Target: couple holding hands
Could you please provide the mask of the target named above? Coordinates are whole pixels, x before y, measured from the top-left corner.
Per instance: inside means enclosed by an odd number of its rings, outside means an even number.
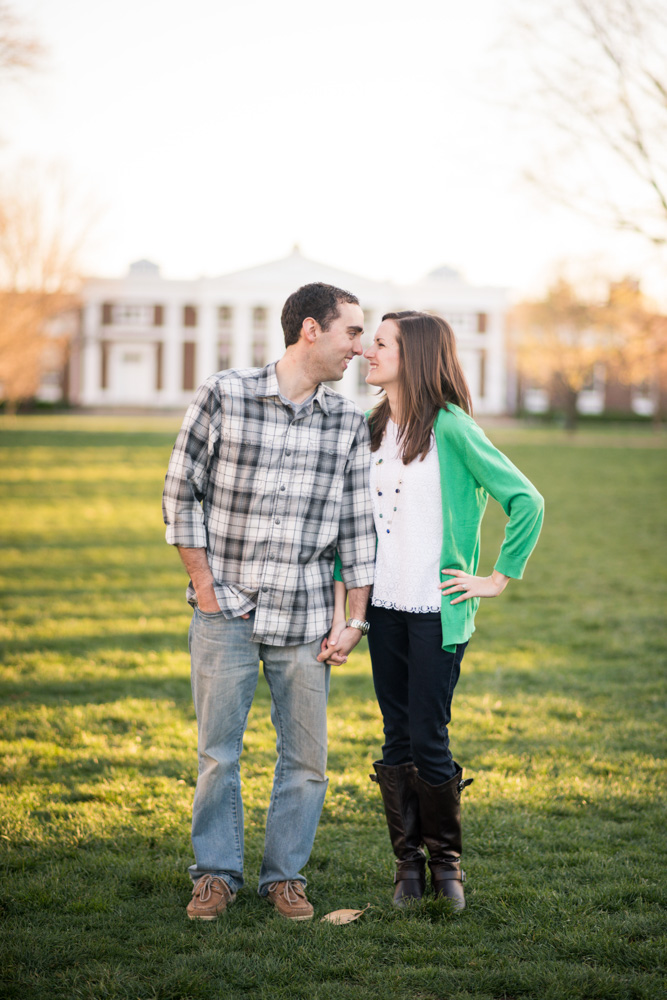
[[[394,902],[400,906],[425,894],[426,847],[433,892],[464,908],[460,799],[467,782],[449,750],[451,702],[480,598],[500,596],[511,578],[519,580],[542,527],[543,500],[531,483],[487,438],[472,418],[471,400],[450,326],[440,317],[409,311],[385,314],[368,350],[362,349],[363,313],[355,295],[329,285],[313,282],[288,297],[281,316],[286,348],[280,360],[264,368],[222,371],[205,380],[188,410],[170,459],[162,500],[167,542],[176,546],[190,578],[187,596],[194,609],[189,632],[193,696],[197,718],[199,771],[193,803],[190,919],[213,920],[232,903],[243,883],[243,809],[239,769],[243,738],[262,663],[271,694],[271,716],[277,735],[277,755],[258,890],[286,919],[309,920],[313,915],[302,870],[310,855],[326,791],[326,709],[331,665],[339,665],[367,632],[375,689],[385,725],[382,758],[373,764],[396,860]],[[489,494],[501,504],[508,518],[503,542],[491,576],[477,576],[481,522]],[[362,352],[370,364],[366,382],[382,391],[377,406],[365,417],[352,402],[329,387]]]

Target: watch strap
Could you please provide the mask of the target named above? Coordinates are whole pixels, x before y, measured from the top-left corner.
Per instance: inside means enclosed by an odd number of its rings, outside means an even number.
[[[366,635],[370,629],[370,625],[368,621],[366,621],[354,618],[348,618],[346,622],[346,627],[351,627],[361,630],[362,635]]]

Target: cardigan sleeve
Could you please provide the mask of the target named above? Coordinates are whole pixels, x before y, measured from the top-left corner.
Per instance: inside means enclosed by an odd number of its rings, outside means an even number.
[[[541,530],[544,514],[544,499],[534,486],[507,457],[492,444],[477,423],[469,418],[466,423],[463,439],[465,464],[478,483],[500,504],[508,518],[505,535],[495,567],[497,571],[511,578],[520,579],[523,575],[526,563],[536,544]]]

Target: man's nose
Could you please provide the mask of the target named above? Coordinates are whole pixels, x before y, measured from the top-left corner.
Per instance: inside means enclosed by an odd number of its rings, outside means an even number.
[[[353,347],[353,353],[357,355],[363,354],[363,348],[360,340],[355,340]]]

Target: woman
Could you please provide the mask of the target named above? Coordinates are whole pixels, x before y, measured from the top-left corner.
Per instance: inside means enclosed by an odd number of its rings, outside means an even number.
[[[473,779],[463,780],[461,767],[451,757],[448,733],[452,697],[480,599],[501,595],[511,577],[519,579],[538,538],[543,518],[543,498],[521,472],[491,444],[472,418],[470,393],[457,356],[454,334],[443,318],[410,311],[386,314],[366,355],[370,368],[366,382],[385,390],[381,402],[369,415],[372,455],[370,480],[378,542],[374,586],[368,616],[370,627],[368,636],[375,689],[383,717],[385,738],[382,760],[374,763],[397,865],[394,900],[397,905],[422,897],[425,890],[425,845],[428,849],[432,885],[436,896],[450,897],[456,910],[465,907],[461,866],[460,792]],[[480,547],[480,525],[489,494],[496,498],[509,518],[494,571],[487,577],[476,576]],[[345,585],[336,582],[336,620],[344,617]]]

